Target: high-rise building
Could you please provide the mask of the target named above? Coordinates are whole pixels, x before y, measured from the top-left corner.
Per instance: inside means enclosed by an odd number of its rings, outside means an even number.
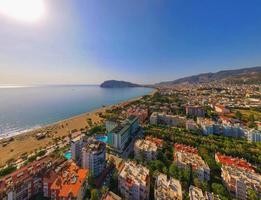
[[[79,160],[81,156],[81,152],[83,145],[83,137],[80,135],[71,140],[71,147],[72,159],[77,162]]]
[[[112,147],[120,151],[122,151],[126,145],[127,143],[131,138],[132,137],[134,137],[139,127],[139,122],[138,124],[139,119],[138,117],[131,115],[133,116],[128,117],[124,122],[115,126],[108,131],[108,144]]]
[[[102,173],[106,166],[106,144],[102,142],[98,141],[94,139],[90,139],[85,145],[82,150],[82,166],[84,169],[88,169],[90,174],[94,177],[96,177],[100,175]]]

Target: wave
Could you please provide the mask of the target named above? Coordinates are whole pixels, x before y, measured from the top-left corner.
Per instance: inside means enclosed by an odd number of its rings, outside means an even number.
[[[42,128],[44,126],[38,125],[35,126],[31,128],[25,129],[15,129],[11,131],[3,132],[5,133],[0,133],[0,140],[3,139],[5,139],[19,135],[27,132],[34,131],[34,130]]]

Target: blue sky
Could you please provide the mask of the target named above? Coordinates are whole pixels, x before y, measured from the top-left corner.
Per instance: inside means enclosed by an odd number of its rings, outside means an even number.
[[[32,23],[25,23],[0,14],[0,84],[19,84],[86,83],[99,83],[107,79],[115,79],[126,80],[141,83],[151,83],[174,79],[203,72],[214,72],[220,70],[256,66],[261,64],[261,0],[255,0],[118,0],[44,0],[46,12],[40,21]]]

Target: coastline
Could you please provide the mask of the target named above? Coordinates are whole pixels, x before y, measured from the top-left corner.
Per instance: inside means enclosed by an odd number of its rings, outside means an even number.
[[[87,112],[65,119],[46,125],[26,131],[22,131],[14,135],[10,135],[5,138],[0,138],[0,167],[4,165],[9,161],[13,159],[17,159],[23,155],[27,155],[32,153],[41,148],[44,148],[53,144],[55,140],[67,137],[72,131],[89,130],[90,126],[87,119],[90,119],[94,125],[98,125],[103,123],[103,119],[99,115],[104,113],[108,110],[113,108],[113,107],[125,105],[137,100],[141,99],[145,95],[132,98],[127,100],[116,104],[111,105],[107,105],[99,108],[92,111]],[[37,141],[36,137],[35,137],[37,133],[46,133],[46,137]],[[152,95],[158,90],[153,89],[154,90],[146,95]]]

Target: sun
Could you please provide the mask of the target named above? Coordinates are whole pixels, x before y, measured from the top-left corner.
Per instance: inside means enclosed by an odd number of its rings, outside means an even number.
[[[0,15],[1,15],[21,21],[26,22],[35,22],[41,19],[43,16],[45,12],[45,5],[43,1],[44,0],[0,0]]]

